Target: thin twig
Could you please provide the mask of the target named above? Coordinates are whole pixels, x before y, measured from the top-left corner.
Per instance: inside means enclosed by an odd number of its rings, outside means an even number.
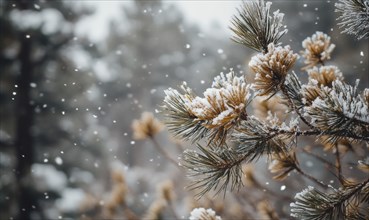
[[[333,131],[323,131],[316,129],[307,130],[303,131],[292,131],[280,129],[275,129],[271,128],[269,129],[273,132],[275,132],[274,136],[281,134],[289,134],[299,136],[307,136],[326,135],[336,135],[341,133],[342,131],[343,130]],[[346,135],[340,135],[342,136],[359,140],[368,141],[369,141],[369,137],[354,135],[356,134],[348,134]]]
[[[304,148],[303,147],[302,151],[307,154],[312,156],[319,160],[325,164],[326,164],[332,167],[336,167],[335,165],[326,159],[319,155],[315,153],[309,151]]]
[[[341,183],[342,184],[343,184],[343,180],[342,171],[341,161],[339,149],[337,144],[335,144],[335,151],[336,161],[336,165],[338,176],[338,178]]]
[[[298,111],[294,104],[293,103],[293,109],[294,107],[295,111],[303,122],[311,128],[315,128],[311,123],[307,121],[305,117],[303,117],[303,116],[299,110]]]
[[[177,167],[179,168],[179,166],[177,162],[172,158],[168,155],[168,154],[159,144],[153,136],[151,136],[150,139],[153,143],[155,148],[167,159],[173,164]]]
[[[309,179],[321,186],[322,188],[327,189],[329,188],[328,185],[325,184],[320,181],[314,177],[309,174],[308,174],[303,171],[297,166],[295,167],[297,168],[295,168],[297,172]]]
[[[341,198],[335,205],[339,204],[345,201],[346,200],[350,199],[351,197],[359,191],[362,190],[363,187],[365,187],[365,185],[369,183],[369,178],[365,180],[361,183],[357,185],[356,184],[356,189],[354,190],[350,193],[342,197]]]
[[[301,120],[307,125],[311,128],[314,129],[315,127],[309,122],[307,120],[301,113],[297,108],[293,102],[292,98],[291,98],[286,90],[285,86],[283,85],[281,88],[282,93],[288,98],[288,101],[290,105],[291,105],[293,109],[298,115]]]

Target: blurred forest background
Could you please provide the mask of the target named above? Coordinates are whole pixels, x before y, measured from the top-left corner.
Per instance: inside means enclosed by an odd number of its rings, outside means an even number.
[[[93,0],[88,4],[82,1],[12,0],[1,0],[0,5],[0,201],[0,219],[41,219],[84,218],[101,216],[112,197],[117,177],[110,178],[116,172],[123,174],[128,188],[125,205],[134,213],[145,213],[157,196],[155,191],[158,185],[167,180],[172,181],[176,198],[172,208],[179,218],[187,218],[191,208],[186,199],[193,201],[193,195],[182,188],[186,185],[186,177],[153,146],[159,143],[172,158],[177,159],[182,147],[190,147],[191,143],[180,143],[172,139],[166,131],[159,133],[154,142],[149,140],[135,140],[131,127],[132,120],[140,118],[142,112],[151,112],[160,119],[158,112],[164,96],[163,91],[169,87],[177,88],[184,80],[199,92],[210,86],[213,77],[232,68],[237,72],[250,72],[246,63],[254,52],[232,42],[228,31],[216,24],[206,29],[187,19],[191,14],[172,1],[120,1],[120,16],[110,22],[108,27],[94,26],[96,32],[107,30],[106,38],[95,42],[85,35],[76,35],[81,22],[93,18],[96,8]],[[357,78],[361,80],[359,88],[369,87],[368,60],[368,42],[355,40],[352,36],[342,35],[336,24],[333,1],[276,1],[272,5],[273,10],[280,9],[285,15],[285,23],[290,31],[282,38],[283,44],[289,44],[295,52],[302,50],[301,41],[317,31],[322,31],[331,36],[336,48],[331,59],[341,70],[347,82],[353,84]],[[304,64],[300,61],[294,69],[304,80],[308,75],[300,69]],[[173,216],[170,210],[162,216]],[[224,199],[219,197],[212,202]]]

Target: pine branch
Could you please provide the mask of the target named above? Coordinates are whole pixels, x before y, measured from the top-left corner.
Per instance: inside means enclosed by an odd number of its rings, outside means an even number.
[[[323,94],[315,99],[311,105],[305,107],[305,115],[311,117],[313,126],[320,130],[325,134],[330,133],[331,135],[327,138],[327,142],[335,143],[343,137],[349,137],[362,136],[364,140],[368,140],[369,134],[369,120],[368,107],[363,100],[362,97],[357,94],[357,84],[353,87],[337,80],[332,83],[332,88],[325,87],[321,87],[321,91]]]
[[[323,33],[323,32],[318,31],[311,36],[312,37],[307,37],[302,43],[302,45],[305,50],[301,51],[302,56],[305,58],[304,63],[308,65],[302,68],[303,70],[307,70],[312,67],[316,67],[320,64],[322,66],[324,66],[324,61],[325,61],[329,60],[332,52],[335,47],[335,45],[331,43],[331,39],[328,35]]]
[[[256,51],[265,53],[268,49],[268,45],[271,43],[278,45],[278,40],[286,33],[288,29],[280,30],[283,25],[282,23],[284,14],[279,12],[279,10],[275,11],[271,16],[270,11],[271,2],[264,3],[264,0],[252,0],[250,1],[244,1],[241,9],[238,9],[238,16],[234,16],[232,21],[232,27],[229,28],[236,34],[231,39],[237,43],[242,44]]]
[[[270,128],[270,130],[275,132],[278,133],[274,135],[287,135],[306,136],[321,136],[325,135],[330,136],[335,136],[339,137],[339,139],[349,138],[353,139],[357,141],[369,141],[369,136],[363,136],[351,133],[343,129],[332,131],[325,131],[317,129],[313,129],[301,131],[292,131],[281,129]]]
[[[180,138],[184,140],[191,140],[194,142],[205,137],[209,133],[209,129],[202,126],[202,121],[197,119],[197,117],[193,114],[191,112],[186,105],[187,99],[193,99],[195,96],[189,88],[183,86],[182,88],[185,93],[184,95],[180,94],[177,90],[169,89],[165,91],[166,97],[164,100],[164,104],[162,107],[162,113],[165,117],[165,123],[167,126],[169,131],[173,133],[175,136]]]
[[[287,132],[283,134],[275,132],[270,132],[273,130],[255,117],[251,116],[246,121],[242,121],[236,132],[232,136],[233,140],[238,144],[237,151],[239,154],[244,155],[248,162],[250,162],[266,154],[266,155],[270,156],[274,153],[276,153],[287,150],[287,147],[284,141],[290,139],[293,135],[293,133],[287,133]]]
[[[277,127],[272,127],[256,118],[256,117],[251,116],[246,120],[241,122],[236,131],[232,136],[232,140],[236,142],[238,146],[236,150],[240,155],[244,155],[245,162],[251,162],[259,158],[264,155],[270,156],[276,153],[283,152],[287,152],[289,148],[285,143],[290,141],[293,137],[304,136],[313,136],[330,135],[335,136],[355,139],[357,141],[368,141],[369,137],[361,136],[341,131],[342,130],[334,131],[322,131],[318,129],[314,129],[302,131],[294,129],[295,128],[284,129]],[[311,177],[307,177],[311,179]]]
[[[287,100],[289,104],[289,106],[292,106],[292,110],[297,113],[301,120],[307,125],[311,128],[315,127],[304,117],[300,111],[303,107],[302,96],[300,91],[301,89],[301,84],[298,79],[295,73],[291,72],[286,78],[286,80],[284,84],[281,88],[281,90]]]
[[[341,32],[356,36],[358,40],[363,39],[367,39],[369,36],[369,0],[339,0],[339,3],[334,4],[336,8],[335,12],[338,12],[340,16],[336,19],[340,21],[338,24],[341,29],[345,29]]]
[[[194,142],[206,137],[209,143],[213,142],[221,145],[225,143],[227,136],[238,124],[240,120],[244,120],[247,116],[246,107],[249,102],[250,95],[249,90],[249,86],[245,81],[245,76],[239,76],[238,78],[232,69],[228,74],[221,73],[220,76],[215,77],[212,86],[203,93],[204,97],[196,96],[188,86],[184,83],[181,87],[185,94],[180,94],[177,90],[169,89],[165,91],[166,95],[162,109],[162,113],[167,118],[166,123],[169,129],[174,135],[186,140],[191,140]]]
[[[279,46],[277,47],[272,43],[268,45],[268,50],[265,54],[260,53],[252,57],[251,61],[249,62],[249,66],[251,70],[255,73],[255,81],[253,85],[256,95],[260,96],[264,96],[268,95],[270,97],[268,99],[275,95],[281,88],[284,84],[289,71],[293,66],[298,58],[298,54],[294,53],[288,45],[284,47]]]
[[[321,192],[310,186],[306,189],[299,193],[295,197],[295,202],[291,204],[291,216],[301,219],[324,219],[328,220],[333,219],[346,219],[348,214],[353,215],[347,209],[352,201],[355,200],[362,202],[364,201],[359,198],[367,194],[369,186],[369,178],[361,183],[355,185],[351,185],[345,188],[340,190],[336,190],[330,194]]]
[[[196,96],[184,83],[182,87],[184,94],[172,89],[167,90],[163,110],[170,131],[180,138],[195,142],[204,138],[208,140],[206,148],[198,145],[199,152],[187,149],[183,154],[183,165],[194,179],[189,188],[199,190],[197,198],[213,190],[225,193],[228,188],[237,189],[242,185],[242,163],[252,162],[265,155],[277,162],[270,169],[278,174],[274,178],[283,179],[293,170],[325,189],[334,189],[332,193],[322,192],[311,187],[296,195],[296,202],[291,204],[293,217],[312,219],[340,219],[348,217],[359,218],[365,216],[358,205],[369,202],[369,179],[359,184],[348,183],[342,174],[341,153],[336,144],[343,139],[352,142],[369,142],[369,89],[361,95],[357,93],[357,85],[351,86],[343,82],[341,72],[335,66],[324,66],[324,62],[329,59],[335,45],[330,42],[330,37],[322,32],[318,32],[303,42],[305,62],[308,66],[309,84],[302,85],[295,73],[289,73],[298,57],[289,46],[279,47],[278,41],[288,30],[282,30],[283,15],[277,11],[270,15],[270,2],[264,3],[264,0],[243,1],[243,6],[238,12],[238,16],[233,17],[231,30],[235,33],[232,40],[260,52],[250,60],[249,66],[255,74],[255,82],[252,86],[256,96],[273,96],[281,91],[290,110],[296,113],[298,117],[292,117],[290,124],[280,123],[275,120],[262,121],[246,112],[246,108],[250,101],[249,85],[243,76],[236,78],[232,70],[227,76],[222,74],[214,79],[213,85],[204,92],[203,97]],[[336,145],[336,165],[316,155],[318,159],[337,170],[338,178],[344,188],[337,190],[325,184],[300,168],[294,151],[300,136],[328,137],[324,142]],[[364,5],[365,11],[361,11],[366,15],[369,14],[369,0],[350,0],[356,5]],[[301,121],[308,126],[308,130],[301,130],[299,126]],[[228,141],[236,142],[236,146],[232,149],[227,146]],[[345,14],[342,19],[352,19],[352,15]],[[337,4],[340,12],[345,13],[342,5]],[[341,4],[347,5],[349,0],[339,0]],[[367,37],[367,33],[359,32],[360,37]],[[349,8],[351,12],[357,9]],[[350,23],[345,21],[344,26]]]
[[[201,153],[191,150],[186,150],[183,154],[183,166],[189,170],[189,175],[195,179],[189,188],[193,190],[197,189],[201,191],[196,196],[199,198],[211,190],[216,190],[218,194],[221,190],[225,192],[229,184],[232,190],[237,189],[243,184],[241,179],[242,175],[241,163],[246,159],[241,155],[237,154],[234,150],[226,148],[212,147],[207,147],[205,148],[198,144],[198,148],[201,152]]]
[[[287,76],[283,86],[284,91],[282,91],[285,96],[286,97],[292,101],[294,106],[297,108],[295,109],[301,109],[304,105],[302,101],[302,96],[300,91],[301,89],[301,83],[298,78],[294,71],[291,71]]]

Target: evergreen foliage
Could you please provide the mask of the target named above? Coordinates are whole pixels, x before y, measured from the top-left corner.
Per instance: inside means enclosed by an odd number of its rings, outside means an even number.
[[[197,142],[204,138],[207,143],[206,147],[197,143],[198,152],[194,150],[184,150],[181,163],[188,171],[193,180],[190,188],[198,191],[200,197],[213,190],[217,193],[226,191],[229,185],[231,190],[240,189],[243,185],[242,176],[245,175],[241,166],[256,161],[266,155],[270,171],[276,174],[274,178],[280,181],[287,178],[292,170],[310,180],[325,191],[318,190],[312,186],[295,195],[295,202],[291,204],[291,216],[304,219],[368,219],[368,194],[369,182],[361,177],[354,181],[348,181],[342,171],[341,157],[345,154],[338,146],[343,144],[359,149],[364,144],[369,145],[369,106],[367,89],[362,92],[358,91],[358,81],[353,87],[344,81],[342,74],[336,66],[325,66],[335,46],[328,35],[318,31],[302,43],[304,49],[301,53],[305,66],[302,70],[309,74],[308,84],[301,83],[298,74],[291,70],[299,55],[293,53],[289,45],[281,47],[278,41],[287,30],[279,31],[282,26],[282,14],[276,11],[273,16],[269,15],[271,2],[259,1],[244,1],[238,16],[234,17],[231,28],[235,35],[232,40],[260,52],[251,59],[249,66],[255,77],[253,84],[242,80],[242,88],[248,89],[246,98],[236,104],[239,108],[228,107],[231,97],[243,97],[237,84],[229,84],[221,87],[229,93],[214,91],[214,85],[218,85],[219,78],[224,78],[223,74],[214,79],[213,86],[203,93],[208,102],[198,102],[199,99],[185,83],[183,87],[184,95],[173,89],[167,89],[163,110],[169,130],[182,139]],[[328,146],[336,158],[336,164],[325,163],[333,167],[341,184],[340,189],[335,189],[303,170],[299,163],[299,154],[302,150],[310,154],[308,149],[301,146],[300,137],[314,137],[316,141]],[[267,101],[277,97],[287,110],[285,115],[279,117],[268,112],[267,118],[259,118],[252,114],[248,105],[259,97]],[[345,32],[356,34],[360,39],[365,37],[365,16],[361,16],[364,20],[361,26],[350,23],[345,23],[350,29]],[[367,1],[352,1],[356,6],[360,6],[363,14],[367,13]],[[243,75],[232,78],[235,74],[232,70],[226,76],[233,79],[237,78],[241,79]],[[220,121],[226,121],[226,126],[212,126]],[[361,168],[366,167],[364,162],[360,161]],[[339,1],[348,4],[346,0]],[[339,9],[344,7],[338,4]]]
[[[340,13],[337,19],[341,22],[338,23],[341,29],[345,29],[341,32],[356,36],[358,40],[363,39],[367,39],[369,36],[369,0],[339,0],[339,2],[335,4],[336,8],[336,12]]]

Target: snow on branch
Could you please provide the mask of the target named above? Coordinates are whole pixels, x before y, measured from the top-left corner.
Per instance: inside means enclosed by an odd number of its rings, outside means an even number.
[[[369,0],[339,0],[339,2],[335,4],[336,9],[335,11],[339,13],[339,17],[336,19],[340,21],[338,24],[341,29],[345,29],[341,32],[356,36],[358,40],[365,39],[369,38]]]
[[[268,45],[271,43],[278,45],[278,41],[286,32],[287,34],[287,29],[280,30],[283,26],[282,22],[283,20],[284,14],[279,12],[279,10],[275,11],[272,16],[270,13],[270,7],[272,3],[270,2],[265,3],[264,0],[253,0],[249,1],[244,1],[242,8],[238,10],[239,15],[233,17],[231,30],[236,34],[232,38],[232,40],[240,44],[242,44],[256,51],[264,53],[268,51]]]

